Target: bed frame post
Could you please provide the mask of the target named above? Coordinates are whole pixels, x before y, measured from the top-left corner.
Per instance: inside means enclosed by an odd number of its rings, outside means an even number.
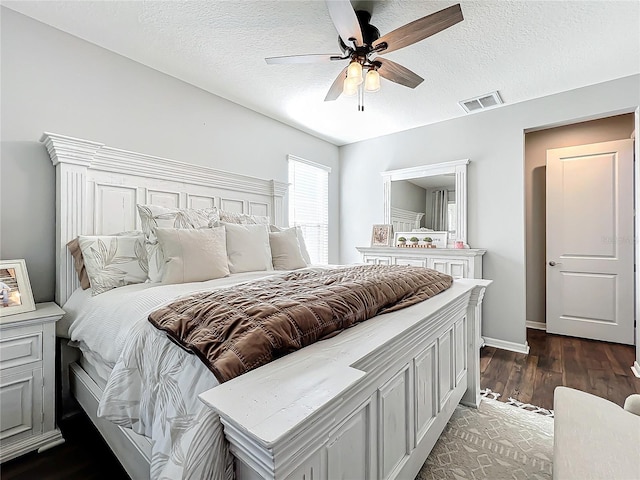
[[[56,283],[55,301],[62,306],[80,284],[74,269],[73,259],[66,247],[67,242],[86,232],[87,178],[87,171],[90,167],[96,154],[104,145],[99,143],[72,138],[45,132],[40,140],[45,144],[52,162],[56,169]]]
[[[467,310],[467,389],[460,403],[472,407],[477,408],[481,402],[480,387],[480,349],[483,343],[481,336],[482,303],[487,285],[491,282],[488,280],[486,285],[477,285],[473,288]]]
[[[271,180],[271,187],[272,191],[271,193],[273,205],[273,215],[272,222],[278,226],[284,226],[288,225],[288,211],[285,211],[286,209],[287,202],[284,201],[288,188],[288,183]]]

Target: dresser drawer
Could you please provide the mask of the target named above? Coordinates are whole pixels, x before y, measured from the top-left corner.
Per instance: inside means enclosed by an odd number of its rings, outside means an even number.
[[[371,265],[390,265],[392,264],[392,260],[390,256],[365,256],[364,259],[364,263]]]
[[[0,339],[0,370],[43,360],[42,359],[42,331],[36,332],[14,337]]]
[[[469,273],[469,263],[466,259],[462,260],[446,258],[435,258],[429,260],[429,267],[442,273],[450,275],[455,279],[470,278]]]
[[[395,257],[395,265],[409,266],[426,267],[427,263],[427,258],[415,258]]]

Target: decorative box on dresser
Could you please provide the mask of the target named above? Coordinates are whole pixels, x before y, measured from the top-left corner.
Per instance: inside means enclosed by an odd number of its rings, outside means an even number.
[[[427,267],[451,275],[454,279],[463,278],[483,279],[482,258],[487,250],[481,249],[420,248],[416,247],[356,247],[362,256],[363,262],[367,264],[407,265]]]
[[[36,305],[35,311],[0,317],[0,463],[37,449],[41,451],[63,443],[64,439],[56,426],[55,415],[55,323],[64,315],[64,311],[54,303],[41,303]]]

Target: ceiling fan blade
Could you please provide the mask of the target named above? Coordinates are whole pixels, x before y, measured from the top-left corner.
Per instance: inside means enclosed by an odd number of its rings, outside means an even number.
[[[265,58],[266,64],[296,64],[319,63],[326,63],[339,60],[345,60],[345,58],[338,54],[311,54],[307,55],[302,55],[282,56]]]
[[[346,78],[347,67],[345,67],[339,74],[334,81],[329,90],[324,100],[325,101],[334,101],[340,96],[342,92],[344,79]]]
[[[374,62],[381,64],[377,70],[380,76],[395,83],[411,88],[415,88],[424,81],[424,79],[405,67],[397,63],[387,59],[379,57],[377,57]]]
[[[331,18],[338,33],[345,45],[352,46],[350,38],[354,38],[357,46],[363,46],[363,40],[361,28],[355,12],[349,0],[326,0],[327,7]]]
[[[372,44],[374,48],[386,43],[387,47],[379,50],[379,53],[386,53],[397,50],[420,41],[448,28],[464,19],[460,5],[457,4],[427,16],[426,16],[405,25],[381,37]]]

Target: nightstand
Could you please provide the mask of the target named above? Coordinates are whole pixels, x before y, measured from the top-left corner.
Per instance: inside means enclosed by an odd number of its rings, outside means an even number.
[[[36,305],[36,311],[0,317],[0,463],[34,450],[42,451],[65,442],[55,423],[55,323],[64,315],[64,311],[54,303],[41,303]]]

